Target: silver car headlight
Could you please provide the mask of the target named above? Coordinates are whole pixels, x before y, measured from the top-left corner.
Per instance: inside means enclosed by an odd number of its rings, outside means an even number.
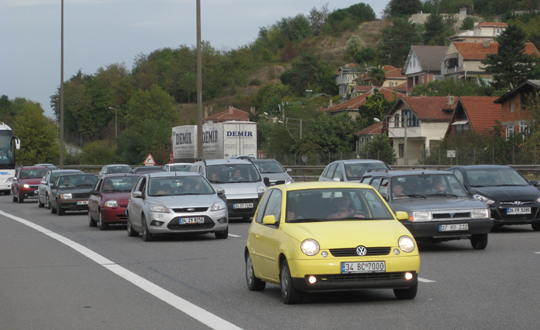
[[[110,200],[106,202],[105,201],[104,206],[109,207],[118,207],[118,202],[115,200]]]
[[[429,221],[433,220],[432,212],[428,211],[415,211],[413,212],[412,213],[412,221]]]
[[[162,205],[151,204],[149,207],[149,208],[151,212],[160,213],[168,213],[170,212],[168,208]]]
[[[490,210],[488,209],[472,209],[471,212],[471,217],[474,218],[490,218]]]
[[[479,194],[475,194],[474,193],[473,198],[488,205],[491,205],[495,203],[495,201],[489,198]]]
[[[61,194],[60,197],[62,199],[72,199],[72,194],[70,193],[64,193],[66,194]]]
[[[211,208],[211,211],[217,211],[222,210],[227,208],[225,203],[223,202],[217,202],[213,204]]]
[[[411,237],[407,236],[401,236],[398,241],[398,244],[401,250],[408,253],[414,251],[415,247],[415,242]]]
[[[268,188],[264,185],[261,185],[257,187],[258,194],[263,194],[267,189]]]
[[[317,254],[319,251],[320,247],[317,241],[313,239],[305,239],[301,244],[301,249],[303,253],[309,256],[313,256]]]

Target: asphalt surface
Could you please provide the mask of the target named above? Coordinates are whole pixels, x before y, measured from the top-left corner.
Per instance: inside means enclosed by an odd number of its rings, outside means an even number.
[[[288,306],[281,303],[278,285],[269,285],[263,292],[250,292],[245,285],[243,251],[249,224],[245,222],[232,222],[229,229],[230,237],[225,240],[216,240],[213,234],[176,238],[161,239],[155,242],[143,242],[141,237],[129,238],[123,225],[104,231],[88,226],[87,213],[81,212],[58,216],[27,199],[23,204],[13,203],[10,196],[0,196],[0,329],[210,329],[410,329],[537,329],[540,325],[538,318],[540,254],[540,232],[533,232],[530,226],[504,227],[491,232],[486,250],[474,251],[467,240],[420,245],[421,256],[420,283],[417,298],[410,301],[398,301],[391,290],[367,290],[351,292],[308,294],[301,305]]]

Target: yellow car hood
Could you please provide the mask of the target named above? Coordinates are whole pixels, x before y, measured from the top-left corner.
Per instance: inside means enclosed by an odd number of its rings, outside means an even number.
[[[299,242],[309,238],[317,240],[321,249],[330,248],[342,248],[355,247],[359,245],[374,246],[397,246],[399,237],[403,235],[407,235],[413,237],[410,233],[401,223],[396,220],[357,220],[353,221],[333,221],[297,223],[287,223],[284,232]]]

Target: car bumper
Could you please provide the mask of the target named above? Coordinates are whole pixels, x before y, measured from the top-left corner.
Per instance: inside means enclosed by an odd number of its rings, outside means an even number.
[[[230,198],[232,199],[227,198],[226,204],[227,202],[228,213],[230,217],[250,217],[254,215],[261,197],[257,198],[246,198],[240,199]],[[244,207],[247,205],[252,205],[249,207]]]
[[[189,233],[198,233],[217,232],[226,230],[228,227],[228,221],[227,210],[222,210],[220,211],[212,212],[211,216],[204,214],[193,214],[175,215],[155,213],[148,217],[148,231],[152,234],[159,235]],[[187,217],[204,217],[204,223],[188,224],[181,224],[180,219]]]
[[[105,223],[127,223],[126,207],[104,207],[101,209],[102,221]]]
[[[59,200],[59,205],[62,209],[71,210],[88,210],[88,200]]]
[[[410,287],[416,284],[418,280],[418,272],[420,264],[420,259],[418,255],[410,256],[396,256],[379,258],[375,257],[369,260],[364,259],[360,261],[380,261],[384,260],[386,264],[386,271],[377,273],[341,274],[341,262],[354,262],[356,258],[319,260],[288,260],[295,289],[302,291],[314,292],[319,291],[333,291],[357,289],[372,288],[405,288]],[[312,275],[317,280],[312,285],[308,280]],[[405,273],[410,273],[413,275],[410,280],[405,279]]]
[[[36,190],[31,190],[21,189],[20,194],[21,195],[26,199],[30,199],[37,198],[38,196],[38,191]]]
[[[508,215],[507,212],[507,208],[500,207],[491,209],[491,212],[494,219],[494,225],[498,226],[505,225],[520,225],[527,224],[540,223],[540,209],[536,206],[532,208],[532,214]]]
[[[486,234],[490,232],[494,224],[493,219],[481,219],[469,220],[468,219],[461,221],[462,220],[427,222],[414,222],[406,221],[402,222],[406,228],[410,231],[415,239],[419,240],[429,238],[429,239],[446,240],[451,240],[465,238],[469,238],[473,235],[482,234]],[[441,231],[441,225],[451,225],[454,224],[468,224],[468,230],[459,230]]]

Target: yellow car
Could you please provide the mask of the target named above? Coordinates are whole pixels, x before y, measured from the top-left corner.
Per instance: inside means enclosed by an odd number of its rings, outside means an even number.
[[[394,214],[375,189],[366,184],[327,181],[296,183],[271,187],[263,196],[249,229],[245,254],[247,287],[253,291],[263,290],[267,282],[280,285],[283,302],[287,304],[300,303],[304,292],[336,291],[375,288],[393,289],[397,299],[414,299],[417,293],[420,258],[416,243],[412,235],[399,221],[407,218],[407,213],[401,211]]]

